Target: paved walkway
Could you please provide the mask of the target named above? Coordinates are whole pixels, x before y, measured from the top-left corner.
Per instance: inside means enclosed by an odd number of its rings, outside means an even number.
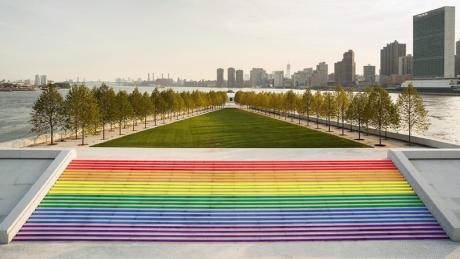
[[[278,115],[268,114],[253,110],[240,107],[239,108],[268,117],[298,125],[311,129],[334,135],[344,138],[356,141],[358,137],[358,132],[354,131],[350,133],[348,129],[345,129],[345,135],[341,135],[343,130],[334,126],[330,127],[331,132],[328,131],[328,126],[320,123],[319,126],[319,130],[315,122],[310,121],[308,126],[306,121],[301,120],[299,125],[298,119],[292,118],[287,118],[287,119],[283,116],[279,117]],[[364,140],[358,141],[372,147],[381,148],[419,148],[422,146],[414,145],[410,146],[405,142],[397,140],[391,139],[386,139],[382,138],[382,142],[385,146],[382,147],[374,145],[379,143],[379,137],[374,135],[366,135],[365,133],[361,133],[361,138]]]
[[[55,136],[57,145],[49,145],[49,143],[43,143],[35,145],[29,147],[52,148],[52,149],[59,148],[86,148],[104,142],[122,137],[161,126],[169,124],[202,115],[216,110],[209,111],[197,112],[192,115],[188,115],[179,116],[179,120],[177,117],[163,120],[157,118],[157,126],[152,119],[147,121],[146,128],[143,121],[139,121],[137,125],[134,128],[134,132],[132,125],[121,129],[121,136],[119,133],[119,128],[115,127],[111,130],[107,124],[105,134],[105,139],[102,139],[102,131],[95,135],[91,135],[85,136],[85,145],[81,147],[81,135],[78,135],[78,139],[75,139],[75,137],[65,138],[64,142],[59,141],[60,137],[58,134]]]

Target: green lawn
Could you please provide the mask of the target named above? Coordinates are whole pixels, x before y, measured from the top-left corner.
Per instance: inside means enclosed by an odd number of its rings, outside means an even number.
[[[360,143],[317,131],[309,129],[249,112],[237,109],[224,109],[218,111],[144,131],[95,145],[98,147],[167,147],[190,148],[327,148],[360,147],[369,147]]]

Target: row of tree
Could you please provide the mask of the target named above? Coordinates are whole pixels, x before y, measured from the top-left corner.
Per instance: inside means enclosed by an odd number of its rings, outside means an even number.
[[[297,115],[300,123],[301,115],[306,116],[308,125],[311,116],[316,116],[316,127],[319,128],[319,122],[320,118],[325,119],[328,126],[328,131],[331,131],[331,121],[335,119],[337,127],[341,127],[343,136],[345,128],[345,122],[349,123],[351,132],[354,125],[358,127],[358,140],[362,140],[361,135],[361,130],[364,126],[369,134],[369,126],[373,127],[378,130],[379,140],[379,145],[382,145],[382,132],[386,133],[389,129],[398,130],[403,129],[408,131],[408,140],[410,144],[413,131],[422,132],[428,129],[429,125],[427,112],[424,105],[422,96],[418,94],[415,88],[411,84],[400,93],[396,102],[393,102],[388,92],[383,87],[370,87],[361,92],[354,92],[353,89],[345,89],[338,87],[333,91],[322,92],[318,90],[313,93],[309,88],[301,95],[296,94],[292,90],[284,93],[262,92],[246,92],[240,91],[235,94],[235,101],[250,108],[279,115],[293,118]]]
[[[34,104],[31,116],[32,132],[39,134],[50,133],[51,144],[54,144],[54,135],[57,130],[74,132],[77,139],[79,132],[84,146],[86,134],[94,134],[101,130],[103,139],[105,139],[105,132],[108,125],[112,131],[114,124],[118,126],[120,136],[122,128],[126,128],[129,123],[134,128],[141,120],[146,128],[149,117],[153,120],[156,126],[158,120],[164,120],[170,118],[193,114],[198,111],[217,108],[224,105],[228,95],[224,92],[204,92],[196,90],[192,92],[176,92],[172,90],[159,91],[156,87],[151,94],[147,92],[142,93],[136,88],[129,94],[125,91],[117,91],[105,84],[91,89],[83,85],[75,86],[71,88],[65,97],[61,95],[55,86],[50,84],[45,88]]]

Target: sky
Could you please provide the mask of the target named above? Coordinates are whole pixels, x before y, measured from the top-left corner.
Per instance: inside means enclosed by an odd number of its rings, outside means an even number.
[[[444,6],[453,6],[460,1],[426,0],[321,0],[234,0],[230,1],[220,0],[106,0],[0,0],[0,80],[33,79],[35,74],[47,74],[49,79],[57,81],[69,79],[113,81],[117,78],[146,78],[148,73],[155,73],[156,79],[163,73],[170,76],[196,80],[206,79],[215,80],[217,67],[243,69],[247,74],[252,67],[263,67],[270,73],[275,70],[285,70],[287,62],[291,63],[291,73],[324,61],[329,65],[329,73],[333,73],[333,63],[341,59],[343,52],[354,49],[357,73],[361,74],[363,65],[372,64],[379,70],[380,48],[395,40],[407,44],[407,53],[412,53],[412,16],[426,11]],[[456,6],[456,39],[460,39],[460,6]]]

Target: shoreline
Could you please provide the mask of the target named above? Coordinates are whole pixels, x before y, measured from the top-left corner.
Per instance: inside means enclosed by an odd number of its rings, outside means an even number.
[[[5,92],[22,91],[35,91],[38,89],[34,87],[17,87],[19,88],[15,87],[2,87],[1,89],[0,87],[0,92]]]

